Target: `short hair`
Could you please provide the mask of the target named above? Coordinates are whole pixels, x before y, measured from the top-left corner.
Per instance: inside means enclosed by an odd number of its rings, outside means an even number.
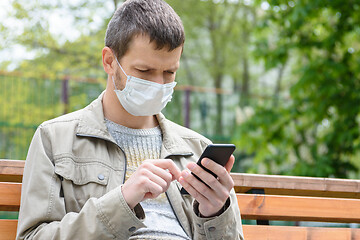
[[[105,38],[105,46],[111,48],[115,53],[117,58],[121,59],[127,51],[132,38],[140,34],[147,34],[150,38],[150,42],[155,41],[156,45],[156,49],[160,50],[165,47],[170,51],[184,44],[185,38],[184,28],[181,19],[173,9],[165,2],[161,0],[127,0],[116,10],[108,25]]]

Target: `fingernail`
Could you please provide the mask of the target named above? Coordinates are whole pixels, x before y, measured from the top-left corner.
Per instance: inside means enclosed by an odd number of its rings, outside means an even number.
[[[204,158],[202,161],[202,165],[205,166],[207,166],[209,162],[209,159],[208,158]]]

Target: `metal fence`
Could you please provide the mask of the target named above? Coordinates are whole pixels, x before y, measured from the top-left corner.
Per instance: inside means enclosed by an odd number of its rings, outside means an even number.
[[[104,90],[105,82],[90,82],[77,79],[67,78],[57,80],[47,79],[38,79],[0,73],[0,159],[25,159],[30,142],[37,127],[43,122],[61,115],[65,113],[74,111],[82,108],[87,105],[99,95]],[[214,124],[217,113],[215,105],[216,99],[216,93],[209,91],[197,91],[185,87],[176,89],[173,99],[163,112],[170,119],[182,125],[185,125],[205,135],[216,142],[229,141],[235,117],[235,108],[237,100],[237,96],[233,94],[227,94],[224,100],[223,118],[224,120],[224,135],[217,135],[214,131]]]
[[[33,135],[37,127],[44,121],[81,108],[86,105],[97,96],[102,91],[103,87],[98,83],[92,83],[77,81],[70,81],[67,79],[60,80],[40,79],[26,78],[17,76],[5,75],[0,75],[0,158],[11,159],[26,159],[27,150]]]

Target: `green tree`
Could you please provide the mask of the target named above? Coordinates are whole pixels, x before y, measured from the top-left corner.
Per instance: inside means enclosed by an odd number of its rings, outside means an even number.
[[[16,20],[22,22],[23,26],[8,37],[12,39],[13,44],[24,46],[36,54],[35,59],[23,61],[17,69],[29,77],[35,77],[62,78],[67,75],[78,77],[105,79],[105,74],[102,68],[100,54],[107,24],[114,10],[122,1],[107,1],[101,4],[96,0],[69,2],[61,3],[45,1],[28,2],[21,0],[13,2],[13,9],[10,15]],[[235,1],[205,1],[191,0],[187,1],[169,0],[169,4],[179,13],[183,20],[187,37],[187,41],[182,61],[184,68],[179,73],[180,84],[186,84],[211,87],[221,89],[234,90],[239,93],[241,107],[247,106],[251,87],[252,74],[250,69],[251,57],[249,50],[252,44],[251,31],[255,23],[257,13],[255,5],[251,5],[243,0]],[[74,21],[71,31],[79,35],[71,39],[62,36],[51,29],[51,15],[56,15]],[[214,135],[223,135],[231,130],[224,131],[224,125],[232,125],[224,122],[224,109],[229,107],[224,105],[224,95],[216,94],[214,101],[216,110],[215,119]],[[15,26],[9,26],[4,30],[9,30]],[[104,21],[94,21],[100,18]]]
[[[6,38],[8,43],[13,45],[17,44],[23,46],[28,50],[35,54],[35,58],[30,60],[24,60],[17,69],[27,76],[36,77],[41,77],[46,76],[52,78],[68,75],[85,78],[103,78],[105,75],[101,65],[101,50],[104,45],[104,40],[105,30],[114,8],[118,1],[99,2],[94,0],[90,1],[63,2],[39,1],[31,2],[22,0],[12,2],[12,7],[8,17],[12,23],[21,22],[19,25],[4,24],[0,30],[3,33],[9,33]],[[64,26],[71,24],[71,29],[68,30],[57,25],[60,18],[66,23]],[[8,65],[3,64],[3,69]]]
[[[179,14],[183,21],[185,28],[187,40],[183,56],[183,67],[186,72],[186,77],[190,83],[202,86],[214,87],[220,89],[234,90],[239,93],[241,106],[247,106],[251,87],[251,78],[252,74],[250,68],[251,61],[250,50],[252,42],[252,37],[251,30],[254,26],[257,18],[256,4],[251,5],[242,0],[236,1],[216,1],[212,0],[200,1],[196,0],[186,1],[170,0],[169,2]],[[217,94],[215,99],[216,114],[214,135],[224,135],[224,123],[223,114],[225,107],[223,94]]]
[[[294,83],[289,91],[290,99],[274,106],[264,105],[257,106],[255,115],[244,124],[238,127],[237,132],[234,138],[249,153],[254,153],[255,165],[249,170],[254,172],[263,171],[271,173],[282,173],[298,175],[346,177],[358,170],[359,164],[357,160],[360,150],[360,70],[359,66],[360,60],[360,17],[359,10],[360,6],[358,1],[310,1],[292,1],[275,0],[269,1],[270,7],[266,15],[259,25],[260,31],[273,30],[273,35],[268,35],[258,41],[257,54],[263,58],[268,69],[281,66],[288,62],[292,62],[292,76]]]
[[[12,74],[1,75],[0,99],[2,103],[0,114],[0,157],[7,158],[24,159],[32,136],[36,128],[41,122],[58,116],[64,113],[82,108],[96,97],[100,93],[102,88],[100,84],[105,85],[104,72],[101,66],[101,52],[106,25],[112,11],[109,11],[109,16],[103,17],[107,13],[104,5],[94,1],[81,1],[62,3],[58,2],[44,1],[29,2],[25,1],[12,1],[12,9],[8,12],[10,20],[1,25],[1,36],[6,40],[4,46],[22,46],[36,55],[33,59],[22,61],[15,71],[21,73],[16,75]],[[72,20],[73,24],[71,31],[78,35],[70,39],[62,36],[60,31],[54,31],[50,24],[52,15]],[[64,104],[63,99],[63,82],[65,78],[69,78],[68,88],[69,104]],[[2,62],[1,67],[4,71],[11,62]],[[95,18],[101,17],[101,21],[94,22]],[[90,77],[94,83],[88,83]],[[111,7],[114,2],[109,1]],[[66,32],[66,28],[61,31]]]

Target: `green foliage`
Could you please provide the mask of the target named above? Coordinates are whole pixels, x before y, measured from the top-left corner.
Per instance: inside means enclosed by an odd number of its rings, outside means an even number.
[[[256,114],[246,123],[238,127],[235,138],[239,145],[244,147],[246,152],[255,154],[255,164],[250,171],[257,172],[262,165],[266,172],[299,175],[345,177],[357,170],[359,165],[354,162],[354,156],[358,156],[360,149],[360,94],[360,70],[359,66],[360,58],[360,45],[359,41],[360,31],[360,13],[353,9],[359,9],[360,5],[355,1],[349,1],[345,4],[341,1],[301,1],[297,2],[279,1],[269,1],[271,8],[264,19],[261,27],[268,25],[276,26],[278,33],[274,40],[269,40],[271,46],[263,38],[258,42],[262,52],[257,52],[258,56],[264,58],[268,68],[272,68],[285,63],[290,56],[295,63],[292,67],[295,83],[290,90],[290,100],[276,108],[260,106],[256,107]]]
[[[243,61],[249,61],[248,53],[250,46],[251,29],[254,24],[254,20],[256,16],[255,6],[245,4],[244,1],[215,1],[211,0],[203,1],[194,0],[185,2],[178,0],[169,0],[168,2],[178,13],[183,21],[187,38],[182,60],[183,69],[186,73],[182,81],[193,85],[229,89],[239,89],[241,84],[242,74],[249,69],[243,69]],[[213,106],[216,109],[214,135],[223,135],[225,122],[224,109],[226,108],[224,98],[227,97],[219,93],[214,100],[216,104]]]
[[[0,158],[25,159],[32,136],[38,125],[44,121],[58,116],[64,113],[82,108],[98,96],[104,86],[100,84],[83,83],[75,80],[90,78],[104,78],[104,72],[101,66],[101,50],[103,46],[103,39],[107,17],[95,24],[94,20],[96,15],[104,14],[103,5],[96,1],[78,1],[65,4],[59,2],[43,1],[12,1],[12,7],[8,12],[8,20],[0,27],[1,39],[0,50],[9,47],[23,46],[35,56],[28,60],[23,60],[15,71],[20,72],[20,77],[9,75],[0,75],[0,99],[2,103],[0,114]],[[72,32],[80,36],[68,39],[50,27],[50,23],[53,16],[63,17],[64,22],[70,21],[69,16],[73,17]],[[69,106],[64,105],[61,101],[62,93],[62,79],[71,74],[69,86]],[[5,61],[0,64],[0,70],[6,70],[11,62]],[[97,7],[103,8],[96,12]]]
[[[66,75],[81,77],[102,78],[105,76],[101,63],[101,50],[104,46],[103,41],[110,11],[104,7],[104,3],[92,0],[93,1],[80,1],[63,3],[47,1],[13,1],[11,10],[8,17],[13,24],[5,24],[0,31],[7,34],[6,39],[9,45],[17,44],[25,47],[35,55],[35,58],[28,60],[22,62],[18,69],[27,77],[45,77],[53,79],[60,78]],[[63,18],[64,23],[71,24],[71,35],[66,30],[64,26],[60,31],[50,24],[57,18]],[[21,22],[21,25],[14,25],[14,22]],[[3,64],[2,69],[6,69],[7,65]],[[61,35],[61,31],[67,34]]]
[[[303,1],[271,0],[262,1],[167,0],[181,17],[185,27],[186,43],[180,69],[177,75],[178,85],[190,85],[221,88],[236,93],[223,95],[206,92],[192,93],[190,101],[192,110],[192,128],[209,136],[219,136],[229,133],[237,146],[239,155],[236,169],[263,173],[345,177],[359,172],[360,164],[360,93],[360,4],[354,0],[340,1],[307,0]],[[12,8],[9,12],[9,20],[0,25],[0,50],[16,44],[25,47],[35,55],[32,59],[22,61],[16,70],[22,72],[22,77],[1,82],[0,99],[3,103],[0,119],[1,125],[0,155],[12,158],[24,158],[28,143],[36,126],[45,120],[82,107],[96,97],[104,86],[106,79],[101,63],[101,51],[107,23],[119,1],[111,0],[100,2],[95,0],[63,1],[30,1],[20,0],[12,2]],[[164,111],[169,118],[183,124],[183,106],[185,98],[183,92],[176,91],[173,100]],[[54,14],[65,21],[72,21],[71,37],[60,34],[51,27],[51,20]],[[61,80],[70,75],[70,104],[65,107],[61,101]],[[233,127],[235,111],[253,108],[255,113]],[[96,84],[79,82],[74,79],[81,80],[85,78],[99,79]],[[0,70],[6,70],[12,62],[4,61],[0,63]],[[21,147],[22,155],[17,157],[15,145]],[[241,159],[246,157],[250,159],[243,167]],[[276,70],[277,77],[266,75]],[[227,141],[226,136],[212,140]],[[21,138],[27,138],[27,142],[23,143]]]

